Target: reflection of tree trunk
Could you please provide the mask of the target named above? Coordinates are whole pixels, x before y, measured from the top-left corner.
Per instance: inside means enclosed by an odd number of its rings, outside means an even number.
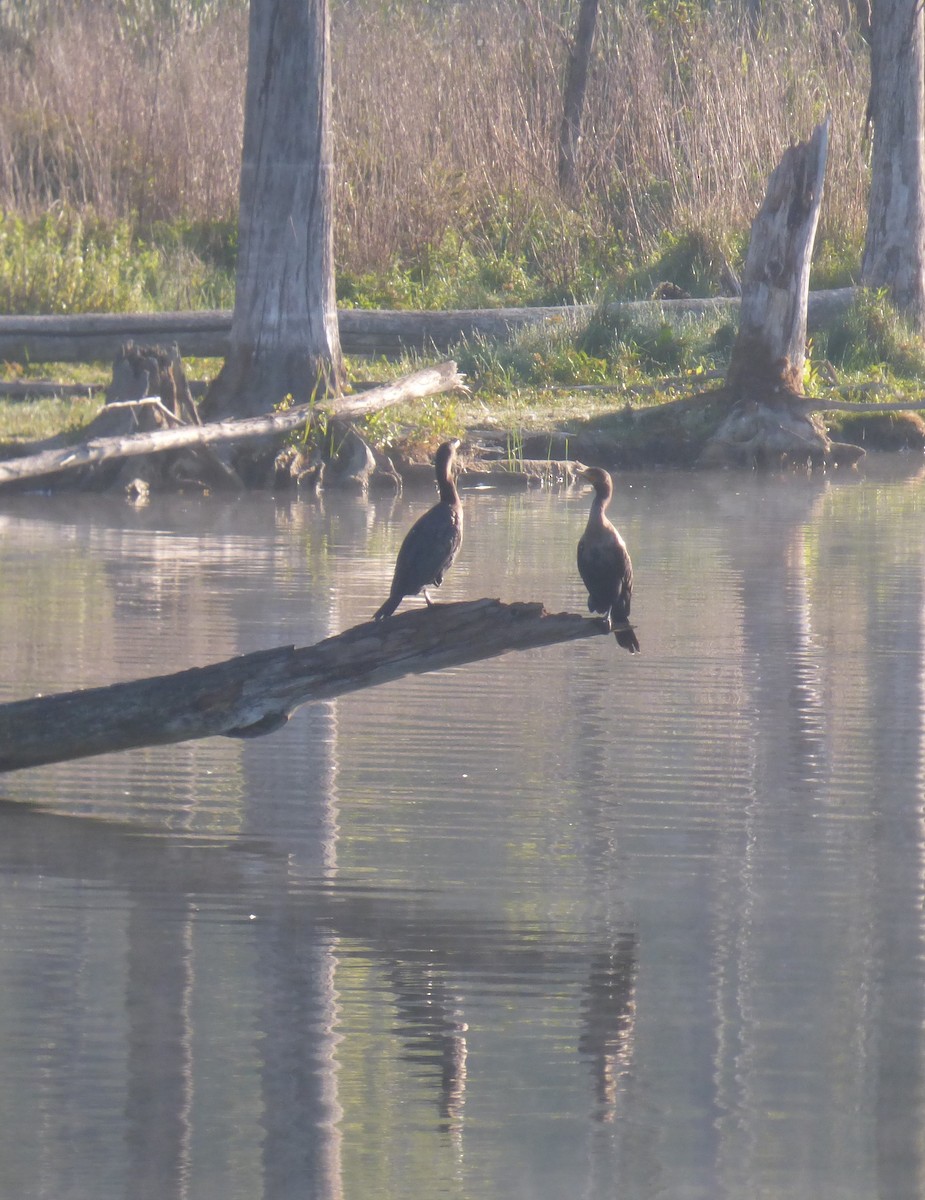
[[[730,879],[724,910],[730,916],[715,974],[724,984],[717,994],[716,1028],[730,1031],[717,1046],[714,1070],[729,1116],[722,1125],[727,1191],[733,1195],[760,1170],[817,1173],[821,1166],[814,1148],[826,1139],[847,1147],[858,1128],[857,1112],[863,1098],[863,1065],[856,1056],[864,1047],[852,1044],[863,1021],[864,999],[869,985],[868,964],[858,945],[858,921],[844,897],[846,862],[856,867],[857,856],[846,853],[846,813],[833,812],[829,797],[834,770],[832,714],[826,701],[823,651],[817,648],[809,565],[814,559],[805,531],[817,523],[822,490],[780,489],[763,500],[767,520],[761,529],[749,526],[750,544],[741,546],[731,561],[742,577],[743,711],[750,723],[751,797],[744,809],[739,871]],[[822,1113],[810,1107],[820,1094],[831,1098],[831,1107]],[[863,895],[865,880],[855,882]]]
[[[259,939],[261,977],[264,982],[262,1065],[263,1121],[264,1125],[263,1166],[265,1200],[338,1200],[342,1195],[337,1095],[334,974],[336,961],[329,938],[319,927],[293,919],[280,909],[266,914],[264,934]]]
[[[130,1163],[131,1194],[134,1200],[181,1200],[188,1195],[189,1146],[193,1075],[189,1005],[192,986],[190,920],[151,904],[151,896],[137,896],[134,901],[128,929],[128,973],[126,1006],[129,1022],[128,1095],[126,1109]]]
[[[337,720],[336,705],[329,701],[302,715],[300,756],[283,755],[264,743],[247,743],[243,753],[244,794],[248,799],[244,832],[277,850],[263,889],[258,946],[261,999],[264,1194],[265,1200],[337,1200],[342,1195],[340,1113],[337,1097],[337,995],[336,990],[337,944],[328,923],[297,901],[298,884],[335,878],[337,865]],[[306,597],[305,628],[316,638],[329,633],[339,617],[323,588]],[[262,619],[272,626],[285,617],[274,610],[278,588],[270,586]],[[301,766],[306,750],[313,767],[308,775]]]
[[[922,812],[925,773],[925,557],[919,549],[908,566],[909,576],[917,582],[897,588],[883,587],[869,609],[869,668],[872,681],[871,709],[876,713],[872,768],[873,783],[887,776],[894,782],[888,792],[875,796],[876,838],[876,943],[881,955],[876,989],[879,994],[876,1095],[875,1101],[877,1169],[881,1196],[925,1196],[925,1165],[922,1158],[922,1114],[925,1102],[925,994],[923,928],[913,914],[921,913],[925,860],[925,829]],[[918,759],[901,781],[895,763],[909,761],[914,751]]]

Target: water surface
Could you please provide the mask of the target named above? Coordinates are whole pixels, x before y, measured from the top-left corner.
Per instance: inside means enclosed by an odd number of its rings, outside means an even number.
[[[402,681],[302,709],[283,731],[249,743],[215,738],[4,775],[0,808],[0,1199],[161,1200],[524,1198],[910,1200],[923,1194],[923,1070],[923,616],[925,487],[920,469],[899,456],[831,477],[642,473],[618,477],[612,513],[634,554],[639,657],[601,637]],[[0,701],[161,673],[281,644],[305,645],[367,619],[385,596],[402,531],[433,499],[426,491],[397,500],[167,499],[136,510],[116,499],[23,497],[0,506]],[[441,596],[543,600],[551,610],[584,608],[573,552],[588,509],[587,490],[466,493],[467,540]]]

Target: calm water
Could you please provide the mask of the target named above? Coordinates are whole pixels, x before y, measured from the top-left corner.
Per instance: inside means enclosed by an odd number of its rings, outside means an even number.
[[[634,554],[640,656],[632,658],[603,637],[409,680],[302,709],[286,729],[256,742],[211,740],[4,775],[0,808],[0,1200],[571,1200],[811,1200],[913,1200],[925,1194],[925,827],[925,483],[920,466],[897,457],[836,477],[641,474],[619,477],[613,512]],[[368,618],[384,597],[402,530],[433,498],[420,492],[397,502],[169,499],[136,511],[118,500],[25,498],[0,502],[0,700],[162,673],[284,643],[307,644]],[[542,599],[551,610],[584,607],[573,559],[589,493],[466,493],[467,543],[442,592],[446,598]]]

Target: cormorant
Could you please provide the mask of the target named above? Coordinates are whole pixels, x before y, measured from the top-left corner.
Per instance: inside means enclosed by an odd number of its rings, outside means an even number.
[[[419,518],[408,531],[399,550],[389,597],[374,615],[374,621],[391,615],[405,597],[423,592],[427,606],[434,604],[426,591],[429,586],[440,587],[446,572],[452,564],[462,542],[463,530],[463,514],[459,496],[452,477],[452,469],[460,440],[454,439],[439,446],[434,459],[437,484],[440,496],[439,502]]]
[[[577,562],[579,573],[589,592],[588,611],[605,614],[609,626],[629,623],[633,578],[632,564],[625,542],[605,514],[613,493],[612,479],[607,471],[596,467],[584,467],[576,472],[593,485],[595,493],[587,525],[577,547]],[[641,648],[633,629],[614,630],[617,644],[635,654]]]

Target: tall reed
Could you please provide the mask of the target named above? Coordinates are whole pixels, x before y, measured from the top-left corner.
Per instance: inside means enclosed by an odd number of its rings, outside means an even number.
[[[332,0],[337,267],[358,273],[382,270],[397,261],[425,271],[437,256],[448,271],[463,246],[486,258],[518,261],[548,277],[550,292],[575,290],[591,262],[605,274],[618,258],[650,254],[669,235],[693,229],[726,242],[746,232],[770,171],[789,142],[804,138],[828,111],[834,118],[821,235],[856,245],[864,227],[867,180],[865,121],[869,58],[861,38],[845,27],[837,0],[780,6],[784,11],[752,34],[730,1],[703,8],[694,0],[619,0],[602,8],[580,151],[581,193],[564,200],[556,188],[556,150],[570,15],[552,0],[476,0],[427,4],[411,0]],[[148,230],[153,222],[232,220],[236,211],[246,53],[246,14],[240,0],[137,0],[131,5],[78,0],[19,0],[0,9],[0,206],[27,217],[57,205]]]

